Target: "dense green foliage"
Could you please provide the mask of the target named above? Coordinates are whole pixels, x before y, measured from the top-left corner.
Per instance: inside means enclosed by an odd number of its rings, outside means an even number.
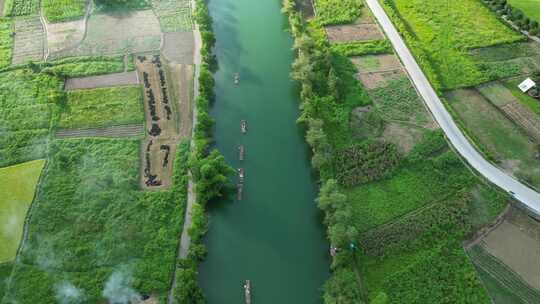
[[[360,144],[356,144],[336,153],[335,162],[336,169],[335,170],[337,179],[342,186],[349,187],[365,183],[382,178],[392,172],[399,162],[400,158],[396,146],[392,144],[379,141],[368,142]]]
[[[346,43],[342,43],[334,44],[331,47],[332,51],[348,57],[354,56],[358,56],[380,54],[389,54],[393,53],[392,46],[388,40],[373,40],[371,41],[358,41]]]
[[[133,10],[137,10],[146,9],[151,6],[151,0],[95,0],[94,2],[99,10],[110,11],[119,11],[128,9]]]
[[[341,24],[353,22],[360,16],[363,4],[361,0],[314,0],[314,4],[316,8],[317,12],[318,18],[323,25],[328,25]]]
[[[18,69],[0,74],[0,167],[44,157],[53,120],[64,99],[61,89],[63,84],[58,78],[42,73],[36,73],[26,69]]]
[[[80,297],[94,304],[106,297],[107,281],[119,275],[128,286],[122,286],[126,289],[132,288],[146,294],[165,295],[168,288],[176,258],[175,254],[186,202],[188,145],[185,141],[179,146],[176,157],[172,189],[159,192],[143,192],[139,190],[139,145],[138,141],[94,139],[55,141],[51,147],[49,166],[39,190],[29,228],[29,237],[22,253],[21,262],[15,265],[12,288],[8,292],[7,300],[28,303],[57,303],[58,297],[63,295],[58,286],[69,285],[80,291]]]
[[[524,39],[503,24],[485,7],[480,2],[461,0],[448,3],[442,0],[425,2],[420,0],[383,0],[384,7],[400,33],[403,37],[432,84],[438,89],[449,89],[459,87],[475,85],[493,79],[484,73],[466,53],[469,49],[519,41]]]
[[[5,290],[7,286],[7,281],[11,273],[12,268],[14,263],[10,262],[6,262],[4,263],[0,263],[0,300],[2,299],[5,293]]]
[[[39,6],[40,0],[6,0],[4,3],[4,16],[19,16],[35,14],[39,11]]]
[[[47,21],[52,23],[70,21],[79,19],[83,17],[85,13],[86,6],[87,0],[43,0],[42,4],[44,16],[47,20]]]
[[[103,127],[117,125],[133,124],[142,123],[144,118],[142,99],[142,92],[140,86],[122,86],[124,87],[101,88],[97,89],[68,91],[67,96],[67,102],[66,109],[62,114],[58,126],[60,128],[70,129]]]
[[[540,12],[538,4],[536,1],[524,0],[484,0],[488,7],[495,11],[500,16],[504,16],[513,22],[518,27],[522,30],[528,31],[530,35],[539,36],[540,32],[539,22],[540,22]]]
[[[12,50],[13,46],[12,27],[12,23],[10,19],[4,18],[0,18],[0,69],[11,64]]]
[[[435,300],[436,303],[468,303],[472,304],[483,303],[490,303],[490,299],[479,281],[475,276],[475,270],[466,256],[459,242],[450,242],[432,250],[424,256],[418,257],[411,262],[406,268],[390,276],[383,284],[390,301],[387,303],[431,303]]]

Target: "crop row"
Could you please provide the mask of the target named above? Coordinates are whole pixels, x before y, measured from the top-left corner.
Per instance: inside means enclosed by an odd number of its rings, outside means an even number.
[[[511,270],[506,265],[490,254],[480,245],[476,245],[467,252],[477,266],[481,268],[498,281],[505,286],[520,298],[524,300],[528,303],[540,303],[540,292],[536,290],[523,281],[520,277]]]

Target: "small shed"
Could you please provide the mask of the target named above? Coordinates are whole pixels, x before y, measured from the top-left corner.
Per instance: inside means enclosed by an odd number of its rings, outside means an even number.
[[[525,93],[531,89],[536,86],[536,83],[530,78],[528,78],[524,81],[518,86],[520,90],[524,93]]]

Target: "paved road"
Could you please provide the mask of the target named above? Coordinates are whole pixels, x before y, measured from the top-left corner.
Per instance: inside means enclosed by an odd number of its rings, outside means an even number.
[[[401,59],[414,84],[438,123],[443,130],[449,140],[455,148],[466,160],[470,165],[486,178],[496,185],[508,192],[513,191],[515,198],[524,204],[537,215],[540,215],[540,194],[531,189],[519,182],[490,163],[481,156],[469,142],[460,130],[453,120],[417,63],[394,26],[377,0],[365,0],[394,47],[398,55]]]

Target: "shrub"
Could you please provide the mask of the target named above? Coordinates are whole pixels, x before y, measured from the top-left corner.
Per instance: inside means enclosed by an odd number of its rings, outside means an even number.
[[[399,163],[400,157],[395,144],[379,141],[374,141],[353,145],[337,153],[335,163],[337,179],[342,186],[349,187],[373,181],[388,175]]]

